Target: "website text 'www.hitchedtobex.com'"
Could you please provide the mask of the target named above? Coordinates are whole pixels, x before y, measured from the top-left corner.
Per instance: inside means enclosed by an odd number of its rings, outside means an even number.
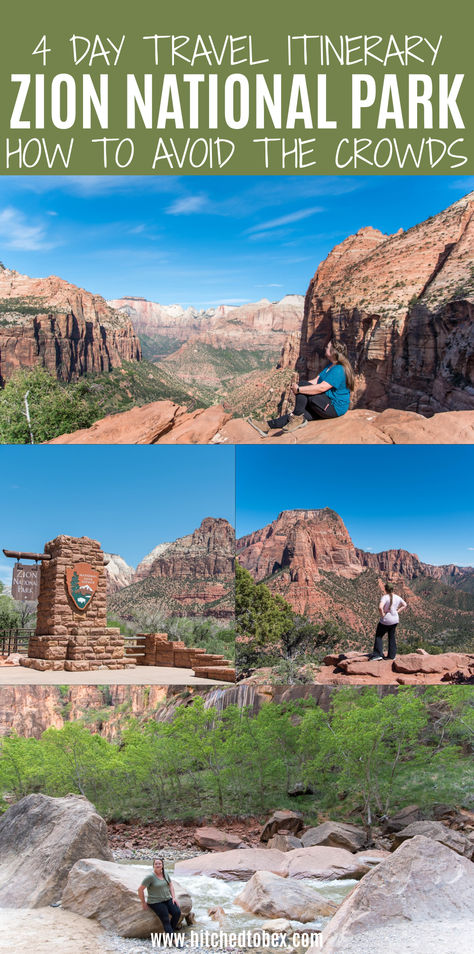
[[[163,934],[155,933],[150,934],[151,943],[154,948],[192,947],[200,948],[205,947],[217,950],[233,948],[245,948],[250,949],[269,948],[280,949],[318,947],[322,949],[322,933],[310,932],[294,933],[290,936],[285,932],[270,933],[265,930],[232,932],[201,930],[203,931],[191,931],[189,935],[178,933]]]

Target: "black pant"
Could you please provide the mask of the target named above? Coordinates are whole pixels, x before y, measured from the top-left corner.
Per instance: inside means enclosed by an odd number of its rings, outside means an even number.
[[[181,915],[181,911],[178,905],[170,898],[166,901],[160,902],[148,903],[148,907],[150,907],[162,922],[164,932],[170,934],[175,931]]]
[[[306,420],[313,420],[318,418],[326,419],[333,418],[338,415],[326,392],[322,394],[310,395],[300,394],[296,395],[295,407],[293,413],[297,416],[303,415]],[[286,414],[276,419],[272,419],[270,423],[272,428],[282,428],[290,421],[290,414]],[[305,386],[309,384],[305,379],[299,382],[300,386]]]
[[[374,654],[382,656],[383,654],[383,638],[385,634],[388,634],[388,659],[395,659],[397,651],[396,640],[396,628],[398,624],[386,624],[379,622],[376,630],[374,646]]]
[[[327,419],[336,417],[337,413],[326,391],[326,392],[314,395],[298,394],[296,396],[295,408],[293,413],[297,416],[304,415],[306,420],[313,420],[318,418]],[[300,386],[307,386],[310,382],[303,380],[299,382]]]

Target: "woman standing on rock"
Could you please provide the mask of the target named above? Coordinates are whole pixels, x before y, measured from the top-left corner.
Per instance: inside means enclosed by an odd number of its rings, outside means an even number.
[[[383,638],[386,633],[388,636],[388,655],[386,658],[391,660],[395,659],[397,651],[396,640],[396,628],[399,622],[399,614],[407,608],[407,604],[401,597],[394,593],[394,588],[392,583],[385,583],[385,594],[380,601],[379,606],[380,620],[377,626],[373,652],[369,659],[374,661],[384,659],[383,652]]]
[[[155,858],[153,864],[153,871],[144,878],[138,890],[143,910],[152,909],[162,923],[165,934],[172,934],[176,929],[181,916],[181,910],[177,902],[173,884],[165,871],[163,859]],[[145,888],[147,892],[147,900],[145,900]]]
[[[264,437],[273,429],[282,430],[283,433],[289,433],[307,424],[309,420],[334,418],[344,415],[350,407],[350,392],[354,389],[355,381],[354,373],[347,356],[347,350],[345,345],[332,339],[325,348],[325,355],[330,363],[313,380],[302,380],[297,384],[293,384],[291,388],[296,397],[294,410],[286,415],[266,421],[257,421],[248,417],[248,422]]]

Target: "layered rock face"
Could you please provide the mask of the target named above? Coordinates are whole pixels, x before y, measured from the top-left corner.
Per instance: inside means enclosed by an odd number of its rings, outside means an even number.
[[[154,358],[158,359],[171,350],[176,351],[180,345],[198,339],[216,348],[255,349],[277,351],[283,346],[286,336],[300,330],[303,314],[304,297],[299,295],[287,295],[281,301],[271,302],[266,298],[237,307],[223,305],[205,310],[199,310],[189,307],[185,309],[178,305],[165,306],[145,299],[132,297],[110,300],[108,304],[130,319],[137,334],[147,340],[148,350],[155,350]]]
[[[111,595],[129,584],[133,581],[135,572],[120,555],[104,553],[104,560],[107,583],[107,594]]]
[[[437,566],[423,563],[416,554],[412,554],[405,550],[389,550],[378,553],[369,553],[356,548],[357,556],[362,566],[374,569],[378,574],[392,580],[399,579],[412,580],[420,578],[430,578],[455,585],[462,582],[468,576],[474,576],[474,571],[469,567],[460,567],[453,564]]]
[[[150,614],[158,610],[166,615],[210,615],[217,618],[230,619],[234,616],[233,599],[235,536],[232,526],[224,519],[207,517],[194,532],[171,543],[160,544],[139,564],[132,583],[113,595],[108,606],[120,615],[132,615],[137,608]]]
[[[377,605],[383,590],[383,582],[388,579],[398,583],[398,590],[408,603],[409,609],[403,618],[402,628],[406,637],[440,633],[460,624],[464,641],[473,606],[472,594],[473,567],[435,566],[423,563],[416,555],[404,550],[393,550],[371,553],[355,548],[342,519],[332,510],[326,508],[321,510],[285,510],[274,522],[236,541],[236,553],[240,564],[251,573],[256,582],[263,582],[286,599],[297,612],[315,619],[337,620],[350,628],[353,634],[373,632],[378,618]],[[359,648],[358,642],[339,647],[344,650]],[[442,648],[451,649],[450,645],[441,642]],[[423,584],[420,592],[418,580]]]
[[[208,517],[203,520],[201,524],[193,533],[178,539],[159,554],[150,564],[148,576],[177,579],[191,578],[198,579],[208,576],[232,575],[233,568],[234,530],[226,520]]]
[[[314,376],[325,366],[324,349],[333,336],[346,344],[349,357],[358,377],[352,406],[380,411],[389,407],[415,411],[428,415],[438,411],[473,409],[474,405],[473,321],[474,283],[473,267],[474,233],[473,213],[474,197],[473,192],[447,209],[405,232],[388,235],[370,227],[361,229],[334,248],[318,269],[308,288],[297,369],[304,375]]]
[[[285,511],[271,524],[237,541],[237,554],[242,565],[251,572],[257,583],[272,578],[278,592],[285,592],[285,596],[297,611],[303,613],[314,604],[314,584],[321,579],[321,571],[335,572],[347,579],[352,579],[361,574],[363,570],[347,530],[338,514],[328,508],[320,510],[303,510]]]
[[[139,361],[141,357],[140,343],[127,316],[113,310],[102,297],[94,295],[55,276],[35,279],[1,267],[0,272],[0,385],[4,385],[15,370],[42,366],[61,381],[71,381],[88,372],[107,372],[121,365],[122,361]]]

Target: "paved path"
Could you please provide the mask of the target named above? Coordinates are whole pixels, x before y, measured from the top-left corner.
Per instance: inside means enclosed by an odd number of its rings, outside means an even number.
[[[134,669],[118,670],[99,670],[88,672],[47,671],[43,672],[20,666],[0,666],[0,685],[158,685],[184,685],[188,686],[199,685],[232,685],[215,680],[194,677],[192,669],[168,667],[138,666]]]

